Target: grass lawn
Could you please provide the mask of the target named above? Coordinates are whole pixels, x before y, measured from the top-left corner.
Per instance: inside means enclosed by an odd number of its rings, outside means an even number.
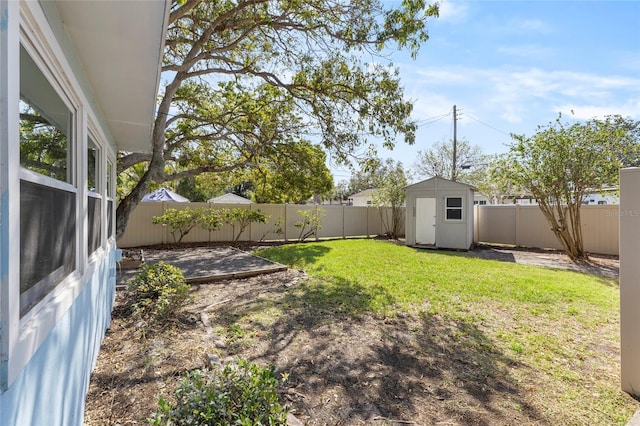
[[[418,347],[426,353],[433,347],[441,348],[443,354],[469,364],[469,373],[464,379],[452,377],[452,388],[467,389],[455,381],[481,381],[488,374],[500,374],[495,380],[509,382],[502,393],[499,386],[492,387],[492,398],[504,397],[505,404],[519,405],[518,410],[537,412],[541,423],[562,424],[623,424],[630,419],[638,404],[619,389],[619,291],[617,282],[590,275],[474,258],[457,252],[422,251],[377,240],[339,240],[324,242],[287,245],[259,251],[260,256],[306,271],[310,278],[293,289],[288,302],[271,306],[264,312],[253,311],[246,320],[253,323],[261,320],[260,315],[281,316],[300,306],[312,306],[315,311],[326,311],[333,321],[368,315],[378,318],[417,318],[425,325],[438,324],[436,335],[428,335],[428,342]],[[407,331],[425,335],[424,328]]]

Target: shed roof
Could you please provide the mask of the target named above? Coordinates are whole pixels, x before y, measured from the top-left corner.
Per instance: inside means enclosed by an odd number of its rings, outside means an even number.
[[[225,203],[234,204],[252,204],[252,201],[246,198],[237,195],[232,193],[228,193],[208,200],[209,203],[216,203],[221,204]]]
[[[409,185],[404,188],[405,190],[422,189],[437,189],[439,185],[443,189],[448,188],[452,188],[456,187],[469,189],[473,191],[478,191],[478,189],[471,185],[459,182],[457,182],[437,176]]]

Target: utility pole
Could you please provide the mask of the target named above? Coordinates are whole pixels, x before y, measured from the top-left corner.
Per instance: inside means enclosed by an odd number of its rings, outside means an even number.
[[[457,156],[457,118],[456,105],[453,105],[453,156],[452,165],[451,180],[456,182],[457,178],[456,168]]]

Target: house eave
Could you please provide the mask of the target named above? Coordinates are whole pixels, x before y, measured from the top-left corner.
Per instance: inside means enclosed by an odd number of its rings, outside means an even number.
[[[66,32],[73,44],[104,120],[109,129],[118,149],[133,152],[149,152],[151,148],[151,135],[160,78],[161,64],[170,5],[170,1],[120,1],[56,1],[56,7]]]

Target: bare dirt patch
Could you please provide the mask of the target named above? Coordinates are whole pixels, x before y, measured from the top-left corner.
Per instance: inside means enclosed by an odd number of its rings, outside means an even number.
[[[155,411],[158,395],[169,395],[184,372],[206,366],[210,359],[243,358],[261,364],[275,364],[279,371],[289,373],[289,380],[282,391],[298,418],[307,425],[406,424],[504,424],[535,422],[548,423],[543,414],[536,410],[509,377],[508,370],[515,366],[514,362],[491,350],[482,333],[467,329],[470,341],[447,343],[447,338],[466,326],[434,316],[379,318],[368,316],[342,316],[337,312],[317,311],[313,306],[299,307],[286,293],[304,274],[298,271],[288,271],[247,279],[200,285],[194,288],[195,303],[167,329],[145,333],[141,324],[120,316],[117,307],[112,326],[104,342],[93,374],[87,402],[86,424],[141,424]],[[267,314],[271,306],[282,302],[291,308],[291,315],[285,315],[273,322],[256,322],[250,325],[232,326],[246,310],[263,310]],[[210,334],[203,323],[202,312],[207,312],[212,326],[218,333]],[[486,347],[486,351],[476,352],[478,346]]]
[[[289,377],[281,392],[297,418],[307,425],[468,425],[559,424],[553,408],[539,398],[539,391],[548,385],[517,358],[496,348],[484,324],[475,324],[424,312],[398,315],[392,318],[342,312],[340,306],[314,305],[305,283],[306,275],[301,271],[290,270],[249,278],[201,284],[192,287],[193,302],[171,323],[161,329],[151,329],[127,316],[122,309],[122,294],[118,293],[112,324],[103,343],[89,389],[85,419],[87,425],[144,424],[155,410],[159,394],[168,397],[187,371],[208,366],[212,362],[244,359],[263,365],[272,364]],[[508,322],[513,319],[505,317],[496,320]]]

